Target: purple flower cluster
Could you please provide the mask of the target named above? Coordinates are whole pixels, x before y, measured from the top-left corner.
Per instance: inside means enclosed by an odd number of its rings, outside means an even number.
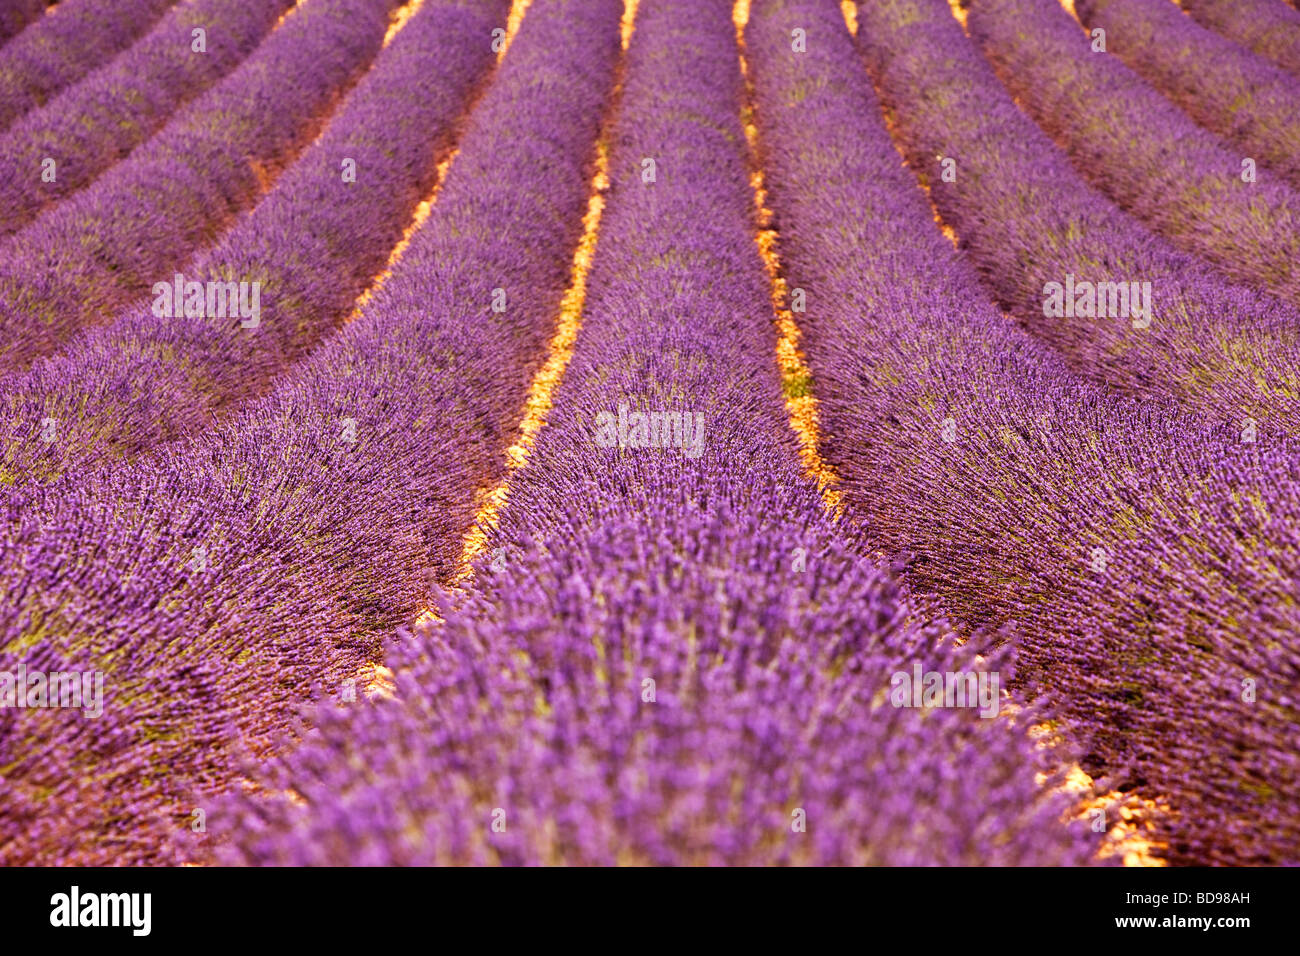
[[[61,90],[78,81],[98,64],[115,56],[147,31],[176,0],[62,0],[56,7],[0,49],[0,131],[31,109],[40,106]]]
[[[1075,7],[1081,22],[1087,27],[1105,29],[1108,51],[1117,55],[1136,73],[1188,113],[1198,123],[1221,136],[1263,166],[1270,167],[1296,187],[1300,179],[1300,80],[1195,22],[1170,3],[1147,0],[1078,0]]]
[[[1055,0],[974,0],[969,9],[967,27],[1021,107],[1067,151],[1076,168],[1096,186],[1178,246],[1210,261],[1229,277],[1273,291],[1300,309],[1300,193],[1270,176],[1262,155],[1253,182],[1245,181],[1247,153],[1229,147],[1156,92],[1113,53],[1093,53],[1089,36]],[[1297,169],[1300,145],[1283,141],[1273,150],[1290,156],[1283,172]],[[1137,54],[1158,63],[1162,47],[1144,49]],[[1209,65],[1192,64],[1193,71],[1209,72]],[[1237,110],[1247,117],[1250,103],[1242,102]],[[1285,126],[1295,129],[1293,109]],[[1122,35],[1106,41],[1123,46]]]
[[[757,251],[741,114],[743,90],[729,8],[712,0],[642,0],[627,60],[621,108],[610,142],[611,191],[589,280],[585,316],[573,357],[527,466],[513,475],[506,509],[466,590],[442,594],[438,621],[392,644],[396,700],[324,710],[307,744],[258,776],[258,791],[232,793],[214,825],[225,862],[315,864],[1084,863],[1096,848],[1089,832],[1060,823],[1069,799],[1046,794],[1034,777],[1051,769],[1052,754],[1035,748],[1021,725],[960,708],[919,711],[890,704],[891,674],[910,669],[1011,673],[1006,650],[980,661],[975,643],[956,648],[939,625],[915,625],[903,593],[865,555],[862,538],[831,516],[802,467],[782,402],[768,281]],[[617,416],[682,415],[703,431],[698,447],[648,446],[599,440],[600,421]]]
[[[85,190],[53,208],[0,245],[0,371],[12,370],[50,352],[80,327],[108,322],[121,307],[148,295],[153,283],[182,267],[191,254],[211,243],[239,212],[248,207],[321,126],[342,91],[354,81],[378,51],[397,0],[313,0],[294,10],[257,50],[219,84],[178,112],[165,128]]]
[[[428,0],[402,29],[347,98],[319,139],[286,171],[262,202],[184,272],[186,282],[258,283],[260,308],[256,327],[230,309],[225,317],[154,314],[151,302],[132,309],[110,326],[91,329],[61,352],[4,381],[0,406],[14,425],[0,456],[0,473],[11,485],[31,478],[45,480],[122,455],[132,455],[205,426],[220,409],[263,393],[280,373],[341,324],[400,238],[415,206],[433,187],[438,159],[449,148],[455,123],[476,84],[492,63],[491,31],[505,23],[506,0]],[[42,423],[57,421],[57,438],[46,441]],[[174,277],[168,272],[155,278],[170,285]]]
[[[1295,862],[1300,841],[1293,707],[1300,681],[1300,614],[1293,599],[1300,577],[1300,484],[1295,447],[1267,451],[1180,414],[1166,402],[1133,402],[1075,377],[1056,354],[1009,322],[984,300],[975,273],[936,229],[924,198],[899,161],[837,11],[808,0],[773,0],[758,9],[747,35],[755,74],[757,118],[789,284],[805,293],[804,344],[822,420],[822,451],[843,478],[846,507],[922,598],[973,634],[1000,633],[1018,639],[1018,687],[1050,697],[1066,720],[1061,727],[1084,748],[1083,768],[1119,789],[1169,801],[1178,813],[1156,820],[1167,857],[1185,862]],[[931,63],[962,70],[950,44],[945,59],[928,60],[935,47],[914,0],[862,4],[859,38]],[[959,108],[969,102],[940,94],[947,74],[936,66],[933,81],[917,85],[914,95]],[[808,53],[791,54],[789,30],[807,29]],[[943,0],[929,6],[956,31]],[[961,164],[957,184],[980,174]],[[1245,679],[1259,692],[1243,696]]]
[[[1060,824],[1068,802],[1040,794],[1033,775],[1052,768],[1016,728],[957,709],[922,712],[889,705],[888,675],[916,664],[939,671],[1005,669],[1005,654],[984,661],[940,641],[937,631],[909,626],[895,587],[808,518],[782,506],[782,494],[769,485],[752,502],[774,510],[772,525],[720,509],[708,516],[677,499],[636,518],[614,518],[581,528],[582,541],[557,540],[562,558],[522,551],[501,585],[489,584],[447,616],[445,624],[389,646],[398,702],[323,708],[304,747],[257,776],[258,792],[232,798],[208,820],[223,863],[316,865],[547,864],[1085,864],[1093,847],[1086,834]],[[781,536],[792,534],[814,547],[823,545],[801,588],[772,582],[790,576]]]
[[[1198,22],[1300,77],[1300,12],[1270,0],[1179,0],[1180,6]]]
[[[377,651],[379,638],[416,614],[428,599],[428,576],[449,577],[475,510],[475,492],[496,480],[535,365],[552,330],[587,200],[587,174],[618,54],[618,0],[535,0],[499,71],[470,119],[438,202],[385,285],[364,312],[265,396],[214,429],[154,457],[108,467],[72,487],[57,489],[0,515],[0,669],[62,661],[105,671],[104,716],[96,722],[59,711],[0,711],[0,859],[124,862],[186,858],[198,852],[187,795],[233,782],[242,749],[260,753],[291,725],[291,712],[317,689],[333,697]],[[492,311],[498,287],[506,291],[505,312]]]
[[[1015,105],[975,46],[966,39],[944,0],[897,1],[861,6],[858,40],[911,166],[929,187],[931,198],[1006,309],[1090,378],[1159,403],[1171,397],[1210,420],[1242,429],[1254,419],[1266,444],[1286,434],[1300,434],[1300,314],[1262,292],[1231,284],[1192,256],[1175,250],[1082,181],[1059,150]],[[1146,322],[1120,315],[1047,315],[1048,285],[1074,281],[1149,284],[1151,313]],[[943,180],[943,160],[955,160],[955,182]]]
[[[45,104],[27,113],[0,137],[0,236],[11,235],[48,207],[86,185],[152,135],[180,107],[219,80],[254,49],[289,5],[291,0],[184,0],[159,21],[152,31],[119,56]],[[206,53],[193,53],[192,30],[205,29]]]

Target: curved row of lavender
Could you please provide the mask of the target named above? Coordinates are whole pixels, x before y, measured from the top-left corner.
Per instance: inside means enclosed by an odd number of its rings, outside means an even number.
[[[163,17],[152,31],[115,59],[22,118],[0,136],[0,237],[11,235],[46,209],[87,185],[157,131],[176,110],[225,76],[260,43],[292,0],[184,0]],[[193,52],[193,29],[205,30],[205,53]]]
[[[968,630],[1015,637],[1020,651],[1018,687],[1050,696],[1085,753],[1081,767],[1117,789],[1169,800],[1178,815],[1156,819],[1169,858],[1182,862],[1300,862],[1300,796],[1293,731],[1300,667],[1300,611],[1293,602],[1300,576],[1300,479],[1296,445],[1266,452],[1223,429],[1211,431],[1163,401],[1132,402],[1072,375],[1060,357],[990,307],[974,272],[935,227],[925,199],[900,163],[837,10],[811,0],[772,0],[758,7],[749,34],[757,98],[756,114],[789,284],[804,291],[806,313],[796,314],[820,407],[822,452],[842,476],[846,508],[915,588]],[[924,57],[931,32],[916,3],[873,0],[859,9],[860,39]],[[791,54],[789,30],[807,30],[808,53]],[[944,96],[922,83],[916,93],[944,103]],[[941,0],[932,11],[957,29]],[[1242,699],[1245,679],[1256,681],[1250,701]]]
[[[449,150],[456,122],[474,88],[493,63],[492,30],[505,24],[508,0],[428,0],[382,52],[339,109],[322,135],[280,178],[271,192],[214,247],[185,269],[185,282],[245,283],[249,306],[257,283],[257,316],[244,319],[233,299],[219,316],[176,314],[173,273],[158,274],[171,308],[134,307],[110,326],[91,329],[60,352],[0,382],[0,407],[11,424],[10,439],[0,453],[0,484],[50,480],[70,470],[89,468],[200,430],[221,410],[265,391],[279,374],[343,322],[356,300],[383,266],[417,205],[434,184],[439,158]],[[53,419],[57,435],[50,441],[45,424]]]
[[[1075,6],[1080,22],[1090,29],[1104,28],[1108,52],[1118,55],[1126,65],[1190,115],[1196,122],[1220,136],[1256,162],[1277,172],[1296,187],[1300,181],[1300,79],[1198,24],[1167,0],[1077,0]]]
[[[232,782],[241,750],[264,751],[316,686],[334,696],[377,651],[380,636],[413,617],[428,599],[428,577],[449,578],[476,508],[475,492],[498,481],[533,372],[551,334],[588,199],[588,170],[619,51],[618,0],[534,0],[496,77],[472,115],[436,207],[366,311],[268,394],[210,432],[147,459],[112,467],[21,507],[4,506],[0,548],[0,669],[72,667],[104,671],[104,717],[94,721],[62,710],[0,711],[0,859],[133,862],[184,859],[197,853],[187,793]],[[492,311],[498,287],[506,292],[506,312]]]
[[[266,864],[424,864],[1083,863],[1093,847],[1090,832],[1061,824],[1066,799],[1045,797],[1033,777],[1048,764],[1018,725],[963,709],[897,709],[888,701],[892,673],[923,670],[985,672],[972,646],[955,649],[938,626],[913,626],[901,591],[864,556],[862,541],[832,518],[802,467],[782,402],[767,278],[757,253],[741,117],[742,89],[729,5],[710,0],[642,0],[630,48],[622,104],[611,140],[611,191],[589,280],[586,316],[572,360],[528,465],[513,477],[507,508],[467,591],[441,595],[443,621],[391,645],[397,700],[325,709],[305,747],[259,776],[259,793],[237,793],[212,825],[226,862]],[[601,445],[602,415],[658,413],[685,414],[689,423],[657,447]],[[654,182],[643,180],[644,159],[655,160]],[[1007,674],[1009,656],[985,662]]]
[[[115,56],[151,29],[154,24],[177,0],[61,0],[56,7],[0,49],[0,131],[30,110],[40,106],[60,91],[77,82],[99,64]]]
[[[0,43],[3,43],[21,32],[24,28],[44,15],[48,7],[54,4],[55,0],[5,0],[0,6]]]
[[[1255,423],[1264,446],[1300,431],[1300,314],[1261,292],[1231,284],[1194,258],[1171,247],[1082,181],[1061,152],[1016,106],[975,46],[966,39],[944,0],[887,0],[861,7],[860,44],[912,167],[929,187],[932,200],[999,299],[1028,328],[1056,348],[1077,370],[1130,394],[1161,402],[1171,397],[1212,422],[1225,422],[1239,432]],[[947,159],[954,160],[955,182],[943,181]],[[1094,286],[1111,283],[1101,309]],[[1148,315],[1132,311],[1146,291]],[[1091,311],[1084,296],[1084,281],[1093,289]],[[1128,316],[1117,291],[1129,291]]]
[[[1076,169],[1095,186],[1185,251],[1206,258],[1230,278],[1264,287],[1300,309],[1300,195],[1261,163],[1253,172],[1244,162],[1250,156],[1221,142],[1149,86],[1113,54],[1093,53],[1088,35],[1055,0],[974,0],[969,6],[966,26],[1018,103],[1069,155]]]
[[[396,0],[310,0],[292,11],[257,50],[219,84],[188,104],[155,136],[93,184],[0,243],[0,372],[10,371],[54,350],[78,328],[111,320],[120,308],[148,296],[153,283],[181,268],[192,253],[208,245],[267,188],[275,173],[312,139],[344,89],[357,79],[380,48]]]
[[[1196,21],[1300,77],[1300,12],[1271,0],[1178,0],[1179,5]]]

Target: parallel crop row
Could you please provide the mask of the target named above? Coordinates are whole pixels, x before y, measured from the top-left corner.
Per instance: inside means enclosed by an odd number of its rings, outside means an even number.
[[[473,114],[435,209],[369,308],[279,388],[212,432],[156,458],[108,469],[79,486],[5,514],[0,585],[8,597],[0,611],[0,668],[68,662],[105,671],[105,714],[98,722],[57,710],[0,712],[1,854],[9,861],[51,858],[126,862],[194,854],[187,793],[231,781],[238,740],[256,749],[284,727],[286,715],[317,683],[332,695],[373,655],[377,639],[420,609],[429,588],[422,572],[449,575],[473,513],[475,489],[495,479],[534,364],[551,330],[587,197],[586,174],[618,52],[616,0],[535,0],[492,86]],[[494,287],[507,290],[506,312],[493,312]]]
[[[0,237],[14,233],[48,207],[85,186],[155,133],[177,109],[216,83],[253,50],[288,7],[291,0],[186,0],[164,16],[151,32],[117,58],[21,119],[0,137]],[[193,52],[193,29],[204,29],[207,49],[203,54]]]
[[[115,56],[145,33],[176,0],[62,0],[55,9],[35,22],[0,50],[0,131],[31,109],[40,106],[61,90],[78,81],[100,63]]]
[[[172,273],[156,276],[168,288],[169,307],[137,306],[109,327],[92,329],[63,351],[6,380],[0,402],[10,426],[10,440],[0,454],[0,477],[11,484],[33,478],[43,480],[122,455],[131,455],[209,424],[215,412],[263,392],[288,366],[340,324],[400,238],[414,208],[435,182],[438,158],[450,144],[453,128],[474,86],[492,63],[491,31],[505,23],[506,0],[428,0],[380,55],[318,140],[288,169],[261,203],[184,273],[185,282],[245,283],[249,299],[258,283],[258,315],[245,319],[232,301],[222,316],[175,314]],[[52,440],[44,428],[51,419],[57,429]]]
[[[572,360],[529,462],[515,476],[504,516],[466,592],[444,595],[443,620],[393,646],[397,700],[322,713],[317,736],[262,780],[270,791],[291,790],[301,801],[242,794],[218,825],[228,861],[296,864],[535,863],[1049,863],[1086,861],[1089,839],[1060,825],[1061,799],[1042,799],[1033,777],[1046,761],[1019,728],[960,709],[921,712],[889,705],[890,674],[918,663],[928,670],[979,669],[972,647],[955,649],[936,626],[912,626],[904,597],[827,511],[812,480],[804,476],[782,403],[767,281],[756,247],[740,116],[742,85],[728,9],[713,0],[642,0],[611,154],[612,190],[589,280],[586,316]],[[646,443],[637,439],[636,415],[684,415],[686,426]],[[609,424],[621,407],[632,431]]]
[[[183,109],[157,135],[93,184],[0,244],[0,371],[11,370],[51,351],[81,326],[109,321],[118,308],[147,296],[153,284],[183,265],[191,254],[209,243],[266,188],[268,179],[302,147],[334,104],[341,90],[356,78],[380,48],[396,0],[311,0],[294,10],[266,41],[221,83]]]
[[[1148,86],[1115,55],[1092,52],[1088,35],[1054,0],[976,0],[970,6],[967,27],[1021,107],[1067,151],[1077,169],[1095,185],[1184,250],[1208,259],[1228,276],[1272,290],[1300,309],[1300,194],[1270,176],[1261,163],[1250,182],[1242,151],[1230,149]]]
[[[1300,11],[1294,10],[1272,0],[1179,0],[1180,6],[1198,22],[1295,74],[1300,77]]]
[[[1200,26],[1166,0],[1078,0],[1074,8],[1085,27],[1105,29],[1107,51],[1118,55],[1132,70],[1187,112],[1195,121],[1223,137],[1262,166],[1270,167],[1296,187],[1300,183],[1300,80],[1215,33]]]
[[[1082,181],[1059,150],[1016,107],[973,44],[966,40],[943,0],[888,0],[860,6],[859,41],[913,168],[930,187],[934,203],[1006,307],[1031,330],[1059,350],[1074,367],[1125,392],[1162,403],[1171,397],[1215,422],[1227,422],[1241,432],[1255,419],[1263,444],[1300,431],[1300,314],[1262,293],[1228,283],[1192,257],[1174,250]],[[1120,283],[1134,302],[1149,290],[1149,315],[1119,314],[1107,294],[1104,306],[1080,309],[1082,284]],[[1067,313],[1051,295],[1078,282]],[[955,182],[943,181],[944,159],[955,161]]]
[[[917,185],[899,165],[873,94],[835,12],[809,0],[774,0],[760,9],[752,31],[759,123],[790,284],[806,294],[805,347],[822,413],[824,452],[844,479],[845,505],[922,594],[931,595],[972,633],[1002,634],[1020,647],[1019,680],[1030,697],[1046,692],[1069,718],[1066,729],[1088,748],[1082,768],[1122,790],[1169,798],[1179,815],[1159,822],[1173,859],[1284,860],[1298,837],[1297,756],[1289,742],[1300,663],[1300,612],[1293,599],[1300,576],[1300,488],[1295,457],[1239,443],[1236,434],[1210,434],[1166,404],[1124,400],[1071,374],[1056,354],[1021,331],[983,300],[978,278],[939,234]],[[908,0],[862,4],[858,37],[926,58],[931,31]],[[808,29],[809,52],[791,55],[788,28],[796,23]],[[1260,690],[1244,699],[1246,678]]]

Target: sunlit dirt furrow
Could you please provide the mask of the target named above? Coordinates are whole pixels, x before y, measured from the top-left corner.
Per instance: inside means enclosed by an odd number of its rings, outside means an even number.
[[[295,0],[293,6],[283,12],[272,27],[272,32],[280,27],[285,21],[285,20],[308,2],[308,0]]]
[[[1096,859],[1105,860],[1118,856],[1125,867],[1167,867],[1167,861],[1153,854],[1168,846],[1157,838],[1155,820],[1172,812],[1170,805],[1155,800],[1131,797],[1114,790],[1095,797],[1096,787],[1093,779],[1076,764],[1069,767],[1066,780],[1057,789],[1073,796],[1077,802],[1066,818],[1081,821],[1090,826],[1099,820],[1106,829],[1108,840],[1098,851]],[[1029,730],[1031,737],[1050,736],[1050,729],[1039,724]],[[1044,784],[1045,778],[1040,775],[1038,782]]]
[[[1075,5],[1075,0],[1058,0],[1060,5],[1074,20],[1084,34],[1091,37],[1091,30],[1082,21],[1077,12]],[[1179,6],[1178,0],[1171,0],[1175,6]],[[1017,106],[1019,106],[1019,101],[1017,100]]]
[[[414,234],[424,225],[430,215],[451,166],[460,151],[453,145],[437,164],[434,182],[427,196],[418,203],[401,238],[393,247],[383,269],[375,275],[356,301],[345,323],[350,323],[358,318],[375,295],[386,283],[408,247]],[[497,59],[498,66],[504,58],[532,0],[513,0],[507,17],[506,32]],[[464,118],[471,113],[486,83],[479,86],[479,93],[472,97],[458,125],[463,124]],[[415,3],[422,4],[424,0],[411,0]],[[396,32],[390,27],[390,34]]]
[[[325,136],[339,106],[374,67],[376,59],[372,58],[366,68],[346,82],[334,95],[330,102],[314,120],[315,131],[306,145],[283,156],[264,163],[250,159],[250,166],[258,182],[259,201],[272,191],[279,179],[287,169]],[[409,19],[423,4],[424,0],[409,0],[390,14],[390,24],[381,43],[381,50],[389,45]],[[270,32],[274,33],[292,15],[304,6],[310,0],[295,0],[294,4],[279,17]]]
[[[396,10],[390,15],[391,22],[381,43],[381,51],[389,46],[409,20],[423,5],[426,0],[410,0]],[[328,121],[322,124],[308,149],[312,148],[321,141],[329,130],[330,123]],[[308,0],[296,0],[295,5],[278,19],[276,27],[280,25],[288,15],[302,6]],[[374,69],[375,62],[373,59],[361,79]],[[272,184],[264,182],[264,191],[269,191]],[[308,150],[303,150],[301,155],[305,155]]]
[[[844,19],[849,28],[850,32],[855,35],[858,29],[856,7],[856,0],[841,0],[841,11]]]
[[[1156,840],[1154,820],[1171,812],[1169,805],[1162,800],[1138,799],[1113,790],[1097,797],[1095,781],[1075,763],[1068,768],[1065,781],[1056,789],[1073,794],[1078,802],[1066,817],[1093,824],[1097,818],[1096,811],[1101,811],[1109,841],[1097,852],[1100,860],[1120,855],[1125,866],[1163,867],[1168,863],[1154,854],[1166,845]],[[929,186],[918,177],[917,181],[929,203],[935,223],[956,249],[960,239],[951,225],[945,222],[933,200]],[[1028,732],[1040,747],[1056,746],[1061,740],[1048,725],[1040,724],[1029,728]],[[893,115],[881,99],[882,115],[889,134],[905,165],[909,167]],[[850,11],[851,3],[842,4],[847,30],[856,37],[857,31],[856,10]],[[950,11],[966,31],[966,12],[960,5],[961,0],[948,0]],[[1006,703],[1002,711],[1012,719],[1018,708],[1012,703]],[[1073,0],[1059,0],[1073,14]],[[1011,323],[1016,320],[1003,310],[1004,317]],[[1046,783],[1046,778],[1040,776],[1039,784]]]
[[[498,55],[498,65],[504,57],[519,28],[532,0],[512,0],[511,10],[507,14],[506,32],[502,47]]]
[[[423,6],[424,0],[408,0],[408,2],[394,12],[391,17],[392,21],[381,44],[381,49],[387,48],[409,20]]]
[[[824,502],[837,516],[842,510],[842,500],[838,475],[820,455],[818,406],[812,387],[812,375],[799,345],[801,333],[790,308],[790,290],[782,268],[778,245],[778,232],[772,227],[773,213],[768,207],[757,126],[754,122],[751,106],[743,120],[750,161],[750,181],[754,194],[758,226],[757,245],[770,281],[770,294],[777,330],[776,359],[781,372],[785,403],[791,426],[799,441],[801,459],[806,472],[817,482]],[[749,20],[750,0],[736,0],[733,11],[742,78],[745,85],[747,104],[753,104],[753,85],[749,72],[743,31]]]
[[[554,389],[558,386],[571,359],[581,325],[588,273],[597,243],[599,223],[605,206],[605,192],[608,188],[608,146],[603,140],[598,146],[597,170],[592,180],[592,191],[583,221],[584,230],[573,260],[571,283],[562,298],[557,328],[548,346],[547,359],[531,382],[516,440],[506,451],[506,475],[487,495],[463,544],[455,582],[469,578],[473,560],[481,553],[491,530],[495,528],[508,497],[510,474],[525,465],[538,434],[546,422],[546,415],[552,406]]]
[[[799,346],[801,331],[790,307],[790,288],[779,253],[779,233],[773,226],[773,212],[767,205],[761,137],[755,119],[756,98],[747,58],[744,31],[749,19],[751,0],[737,0],[733,9],[740,68],[745,90],[745,101],[742,118],[748,149],[750,184],[754,194],[757,225],[756,243],[771,285],[770,293],[777,333],[776,360],[782,376],[784,398],[791,427],[800,442],[800,456],[806,472],[817,483],[825,505],[836,517],[842,514],[843,503],[837,472],[820,455],[820,427],[811,371]],[[855,1],[842,0],[841,11],[847,23],[857,26]],[[913,607],[908,616],[911,623],[919,625],[927,615],[918,607]],[[870,554],[882,567],[889,563],[888,556],[874,547]]]
[[[553,396],[570,362],[582,323],[588,277],[598,242],[599,227],[609,187],[608,167],[609,139],[613,118],[617,114],[622,92],[622,68],[620,63],[602,134],[599,139],[587,210],[583,219],[583,233],[573,255],[570,283],[561,301],[556,330],[548,346],[548,357],[531,382],[516,440],[506,451],[506,471],[501,480],[487,493],[471,527],[465,537],[454,583],[460,583],[472,575],[472,563],[481,553],[507,502],[511,474],[526,465],[538,434],[546,423],[546,416],[553,404]],[[625,56],[631,39],[639,0],[624,0],[624,11],[620,26],[622,50]],[[426,612],[422,619],[430,618],[433,612]]]
[[[967,13],[962,4],[963,0],[948,0],[951,12],[961,25],[964,31],[969,35],[967,28]],[[856,23],[850,27],[852,32],[856,33]]]
[[[458,146],[452,145],[437,163],[433,184],[428,195],[418,203],[402,236],[390,252],[383,270],[374,277],[358,298],[345,323],[358,319],[377,292],[386,284],[416,233],[428,219],[451,167],[459,152]],[[369,700],[379,697],[390,698],[395,694],[394,672],[380,662],[368,662],[359,668],[354,679],[354,690]],[[500,49],[497,53],[498,67],[507,53],[533,0],[512,0]],[[412,0],[397,13],[385,41],[387,45],[425,0]],[[477,90],[471,98],[457,124],[458,131],[472,112],[492,78],[488,77],[479,83]],[[433,611],[426,609],[417,616],[417,623],[437,618]]]
[[[293,156],[285,158],[280,164],[264,164],[255,160],[250,160],[250,166],[258,182],[259,195],[263,196],[270,192],[279,176],[292,161],[305,150],[301,150]],[[309,0],[295,0],[292,6],[282,13],[268,32],[268,36],[280,28],[288,18],[306,4]],[[324,120],[319,120],[316,134],[312,140],[312,144],[322,136],[328,124],[328,116],[332,114],[332,109],[326,109]]]
[[[372,299],[383,287],[391,276],[393,270],[401,259],[415,234],[427,220],[440,192],[448,171],[458,152],[458,148],[452,147],[437,165],[433,184],[428,195],[418,203],[402,236],[390,252],[383,270],[371,279],[370,283],[357,299],[351,312],[345,320],[347,324],[359,318]]]

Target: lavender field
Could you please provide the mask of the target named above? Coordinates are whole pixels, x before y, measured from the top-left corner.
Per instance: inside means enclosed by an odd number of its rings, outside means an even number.
[[[0,865],[696,865],[1077,866],[1300,865],[1300,9],[1278,0],[0,0]]]

